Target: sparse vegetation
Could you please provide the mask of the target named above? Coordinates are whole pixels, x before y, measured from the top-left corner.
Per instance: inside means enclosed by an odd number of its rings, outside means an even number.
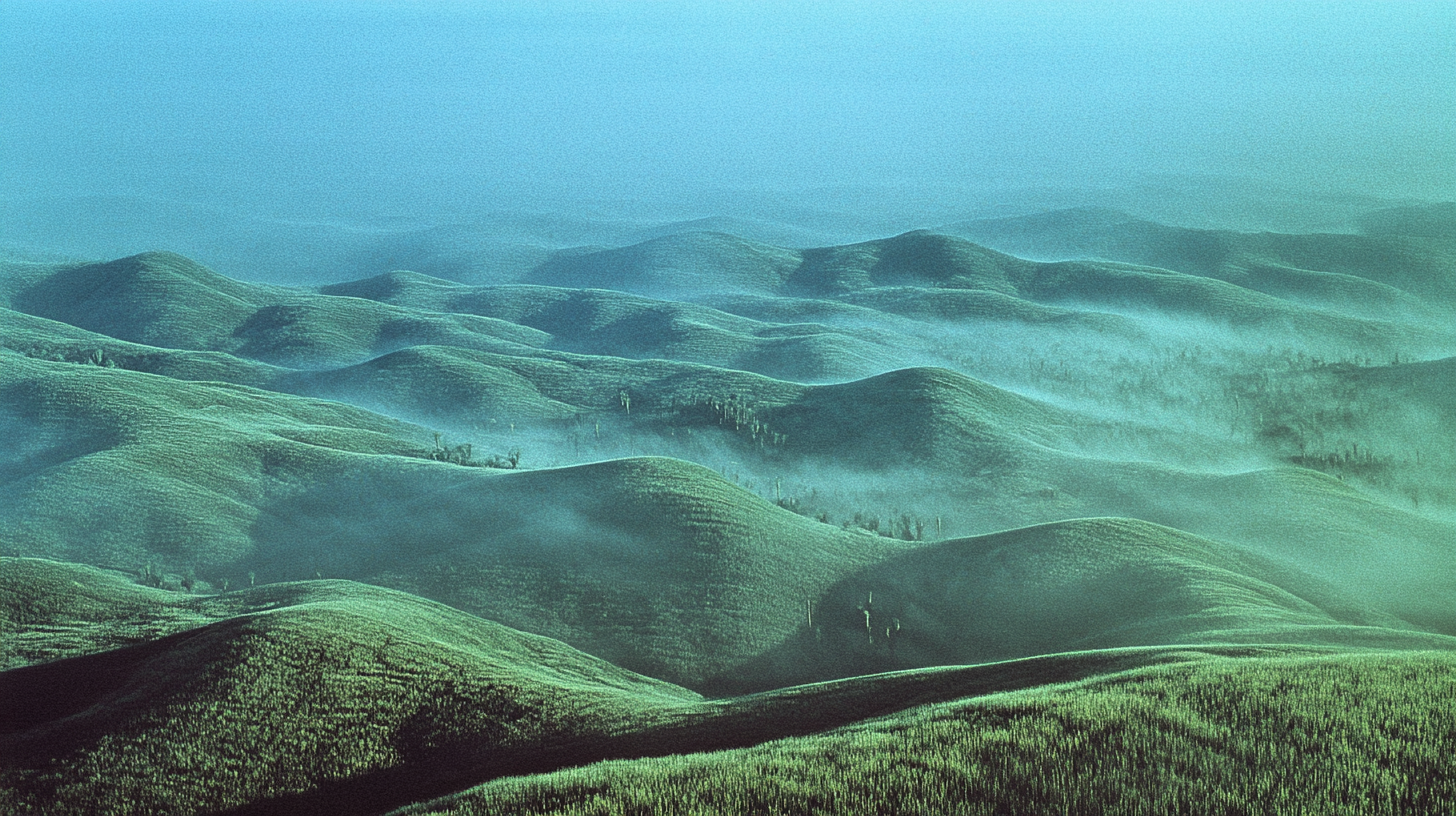
[[[666,422],[675,427],[717,427],[747,441],[750,446],[760,451],[781,448],[789,443],[788,434],[774,430],[761,415],[761,411],[747,396],[729,392],[726,396],[694,395],[683,402],[671,401],[663,416]]]
[[[434,447],[423,453],[423,458],[470,467],[481,467],[501,469],[516,469],[519,465],[522,453],[519,447],[512,448],[504,455],[493,454],[482,460],[473,459],[473,445],[468,443],[452,446],[441,443],[442,436],[437,432],[434,436]]]

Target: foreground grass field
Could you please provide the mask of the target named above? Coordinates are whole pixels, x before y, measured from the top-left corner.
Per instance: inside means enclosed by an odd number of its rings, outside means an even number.
[[[306,581],[200,596],[141,587],[99,569],[33,559],[0,559],[0,621],[8,635],[0,697],[0,812],[20,814],[369,814],[404,807],[400,814],[886,813],[1441,813],[1456,801],[1450,746],[1456,742],[1456,650],[1420,650],[1437,636],[1405,640],[1415,649],[1376,651],[1332,642],[1339,632],[1367,639],[1374,627],[1321,627],[1324,646],[1213,644],[1096,649],[996,662],[871,674],[716,699],[633,673],[554,640],[521,632],[405,593],[344,581]]]
[[[780,740],[741,750],[599,764],[537,777],[501,780],[452,797],[398,811],[395,816],[462,816],[493,813],[609,816],[652,813],[892,814],[1437,814],[1456,809],[1456,770],[1449,752],[1456,736],[1456,658],[1446,652],[1298,658],[1223,658],[1130,672],[1064,686],[1000,694],[923,707],[809,737]]]

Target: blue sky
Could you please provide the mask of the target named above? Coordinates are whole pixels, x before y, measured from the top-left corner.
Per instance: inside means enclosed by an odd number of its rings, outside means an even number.
[[[0,12],[0,195],[138,194],[287,206],[424,211],[468,201],[497,208],[540,198],[693,197],[707,191],[934,185],[1103,187],[1159,173],[1229,175],[1292,188],[1429,199],[1456,197],[1456,2],[1013,3],[821,2],[264,2],[257,0],[170,2],[6,0]]]

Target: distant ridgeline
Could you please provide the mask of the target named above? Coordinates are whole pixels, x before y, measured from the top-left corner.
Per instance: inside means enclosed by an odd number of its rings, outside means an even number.
[[[1435,813],[1456,809],[1452,766],[1456,571],[1456,223],[1445,205],[1371,213],[1360,235],[1290,235],[1183,229],[1100,209],[971,222],[846,246],[791,250],[710,231],[667,234],[632,246],[540,253],[486,285],[401,270],[313,289],[248,283],[163,251],[98,263],[0,262],[0,756],[0,812],[49,813],[889,812],[1199,812],[1217,800],[1227,812]]]

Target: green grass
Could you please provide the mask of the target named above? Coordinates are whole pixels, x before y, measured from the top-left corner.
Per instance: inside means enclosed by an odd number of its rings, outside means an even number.
[[[549,639],[528,635],[407,594],[340,581],[278,584],[215,596],[192,596],[137,587],[94,568],[29,559],[0,559],[0,614],[21,643],[52,642],[52,651],[17,655],[26,665],[0,673],[0,692],[11,704],[0,718],[0,804],[13,813],[280,813],[374,813],[443,794],[448,798],[401,813],[861,812],[1200,812],[1200,803],[1217,802],[1229,812],[1304,812],[1325,801],[1338,813],[1392,813],[1447,806],[1456,792],[1445,752],[1456,733],[1456,717],[1445,703],[1456,689],[1456,661],[1451,652],[1353,652],[1294,646],[1196,646],[1082,651],[1007,662],[870,675],[717,701],[637,675]]]
[[[633,458],[573,467],[505,472],[425,461],[426,431],[345,405],[214,383],[194,383],[99,366],[18,358],[0,374],[0,387],[23,441],[0,510],[10,551],[161,574],[173,589],[192,573],[204,590],[321,576],[354,579],[410,591],[589,651],[634,670],[700,689],[739,691],[868,671],[1005,658],[1073,648],[1216,640],[1380,643],[1411,621],[1450,635],[1449,617],[1437,603],[1453,572],[1441,549],[1443,527],[1374,504],[1333,479],[1296,472],[1200,480],[1213,509],[1243,502],[1239,525],[1272,525],[1280,562],[1236,554],[1233,547],[1128,524],[1095,527],[1096,569],[1058,577],[1080,557],[1057,526],[1019,533],[1025,545],[900,543],[791,514],[703,466],[668,458]],[[1038,448],[1007,429],[1056,427],[1052,409],[949,371],[913,368],[859,383],[810,389],[798,401],[765,414],[803,448],[818,444],[834,459],[877,455],[905,469],[937,461],[983,467],[987,456]],[[1377,584],[1340,581],[1347,567],[1373,576],[1408,563],[1423,566],[1393,594]],[[589,366],[565,369],[560,394],[591,383]],[[818,411],[825,421],[819,432],[777,420],[795,413],[801,423]],[[956,574],[975,578],[955,594],[931,593]],[[872,590],[880,595],[869,630],[858,607]],[[1377,551],[1357,543],[1380,531],[1400,535]],[[1129,602],[1113,588],[1131,579],[1144,588]],[[820,608],[817,632],[807,625],[810,604]],[[999,551],[1030,559],[1007,568]],[[871,636],[898,621],[900,629],[871,643]],[[1324,587],[1312,610],[1309,585]],[[1166,552],[1143,543],[1171,541]]]
[[[606,251],[568,251],[500,286],[470,287],[402,271],[313,291],[232,281],[176,254],[150,253],[101,264],[5,264],[0,283],[0,553],[33,556],[0,562],[0,811],[46,813],[372,813],[451,793],[457,812],[1372,813],[1450,810],[1451,641],[1455,634],[1450,432],[1449,242],[1437,236],[1274,236],[1153,228],[1125,217],[1085,213],[1021,227],[1104,249],[1096,259],[1039,264],[931,232],[798,252],[702,232]],[[429,460],[438,445],[472,445],[477,463],[521,449],[517,471]],[[866,533],[920,520],[920,541]]]
[[[820,734],[730,751],[594,765],[548,775],[502,780],[445,799],[404,809],[398,814],[517,814],[748,813],[804,814],[915,813],[976,814],[1023,813],[1136,814],[1397,814],[1445,812],[1456,806],[1456,777],[1447,754],[1456,734],[1456,712],[1446,703],[1456,692],[1456,663],[1447,653],[1286,659],[1219,659],[1138,671],[1058,688],[1037,689],[928,706]]]
[[[205,600],[114,586],[88,570],[27,562],[17,565],[27,573],[70,571],[93,589],[90,602],[65,604],[65,613],[86,616],[75,625],[108,630],[85,654],[0,672],[0,693],[8,702],[0,731],[0,802],[7,813],[138,813],[201,813],[280,800],[308,812],[356,812],[411,801],[493,768],[509,768],[576,743],[595,744],[614,732],[652,722],[696,701],[692,693],[627,672],[554,641],[520,633],[402,593],[342,582],[274,585]],[[128,633],[155,638],[110,651],[93,651]]]
[[[234,281],[173,253],[146,253],[108,263],[56,267],[7,277],[0,292],[15,309],[135,343],[186,350],[223,352],[268,363],[311,366],[354,362],[380,352],[420,343],[447,343],[469,348],[498,349],[539,345],[546,335],[516,324],[474,316],[418,312],[355,298],[329,297],[286,288]]]

